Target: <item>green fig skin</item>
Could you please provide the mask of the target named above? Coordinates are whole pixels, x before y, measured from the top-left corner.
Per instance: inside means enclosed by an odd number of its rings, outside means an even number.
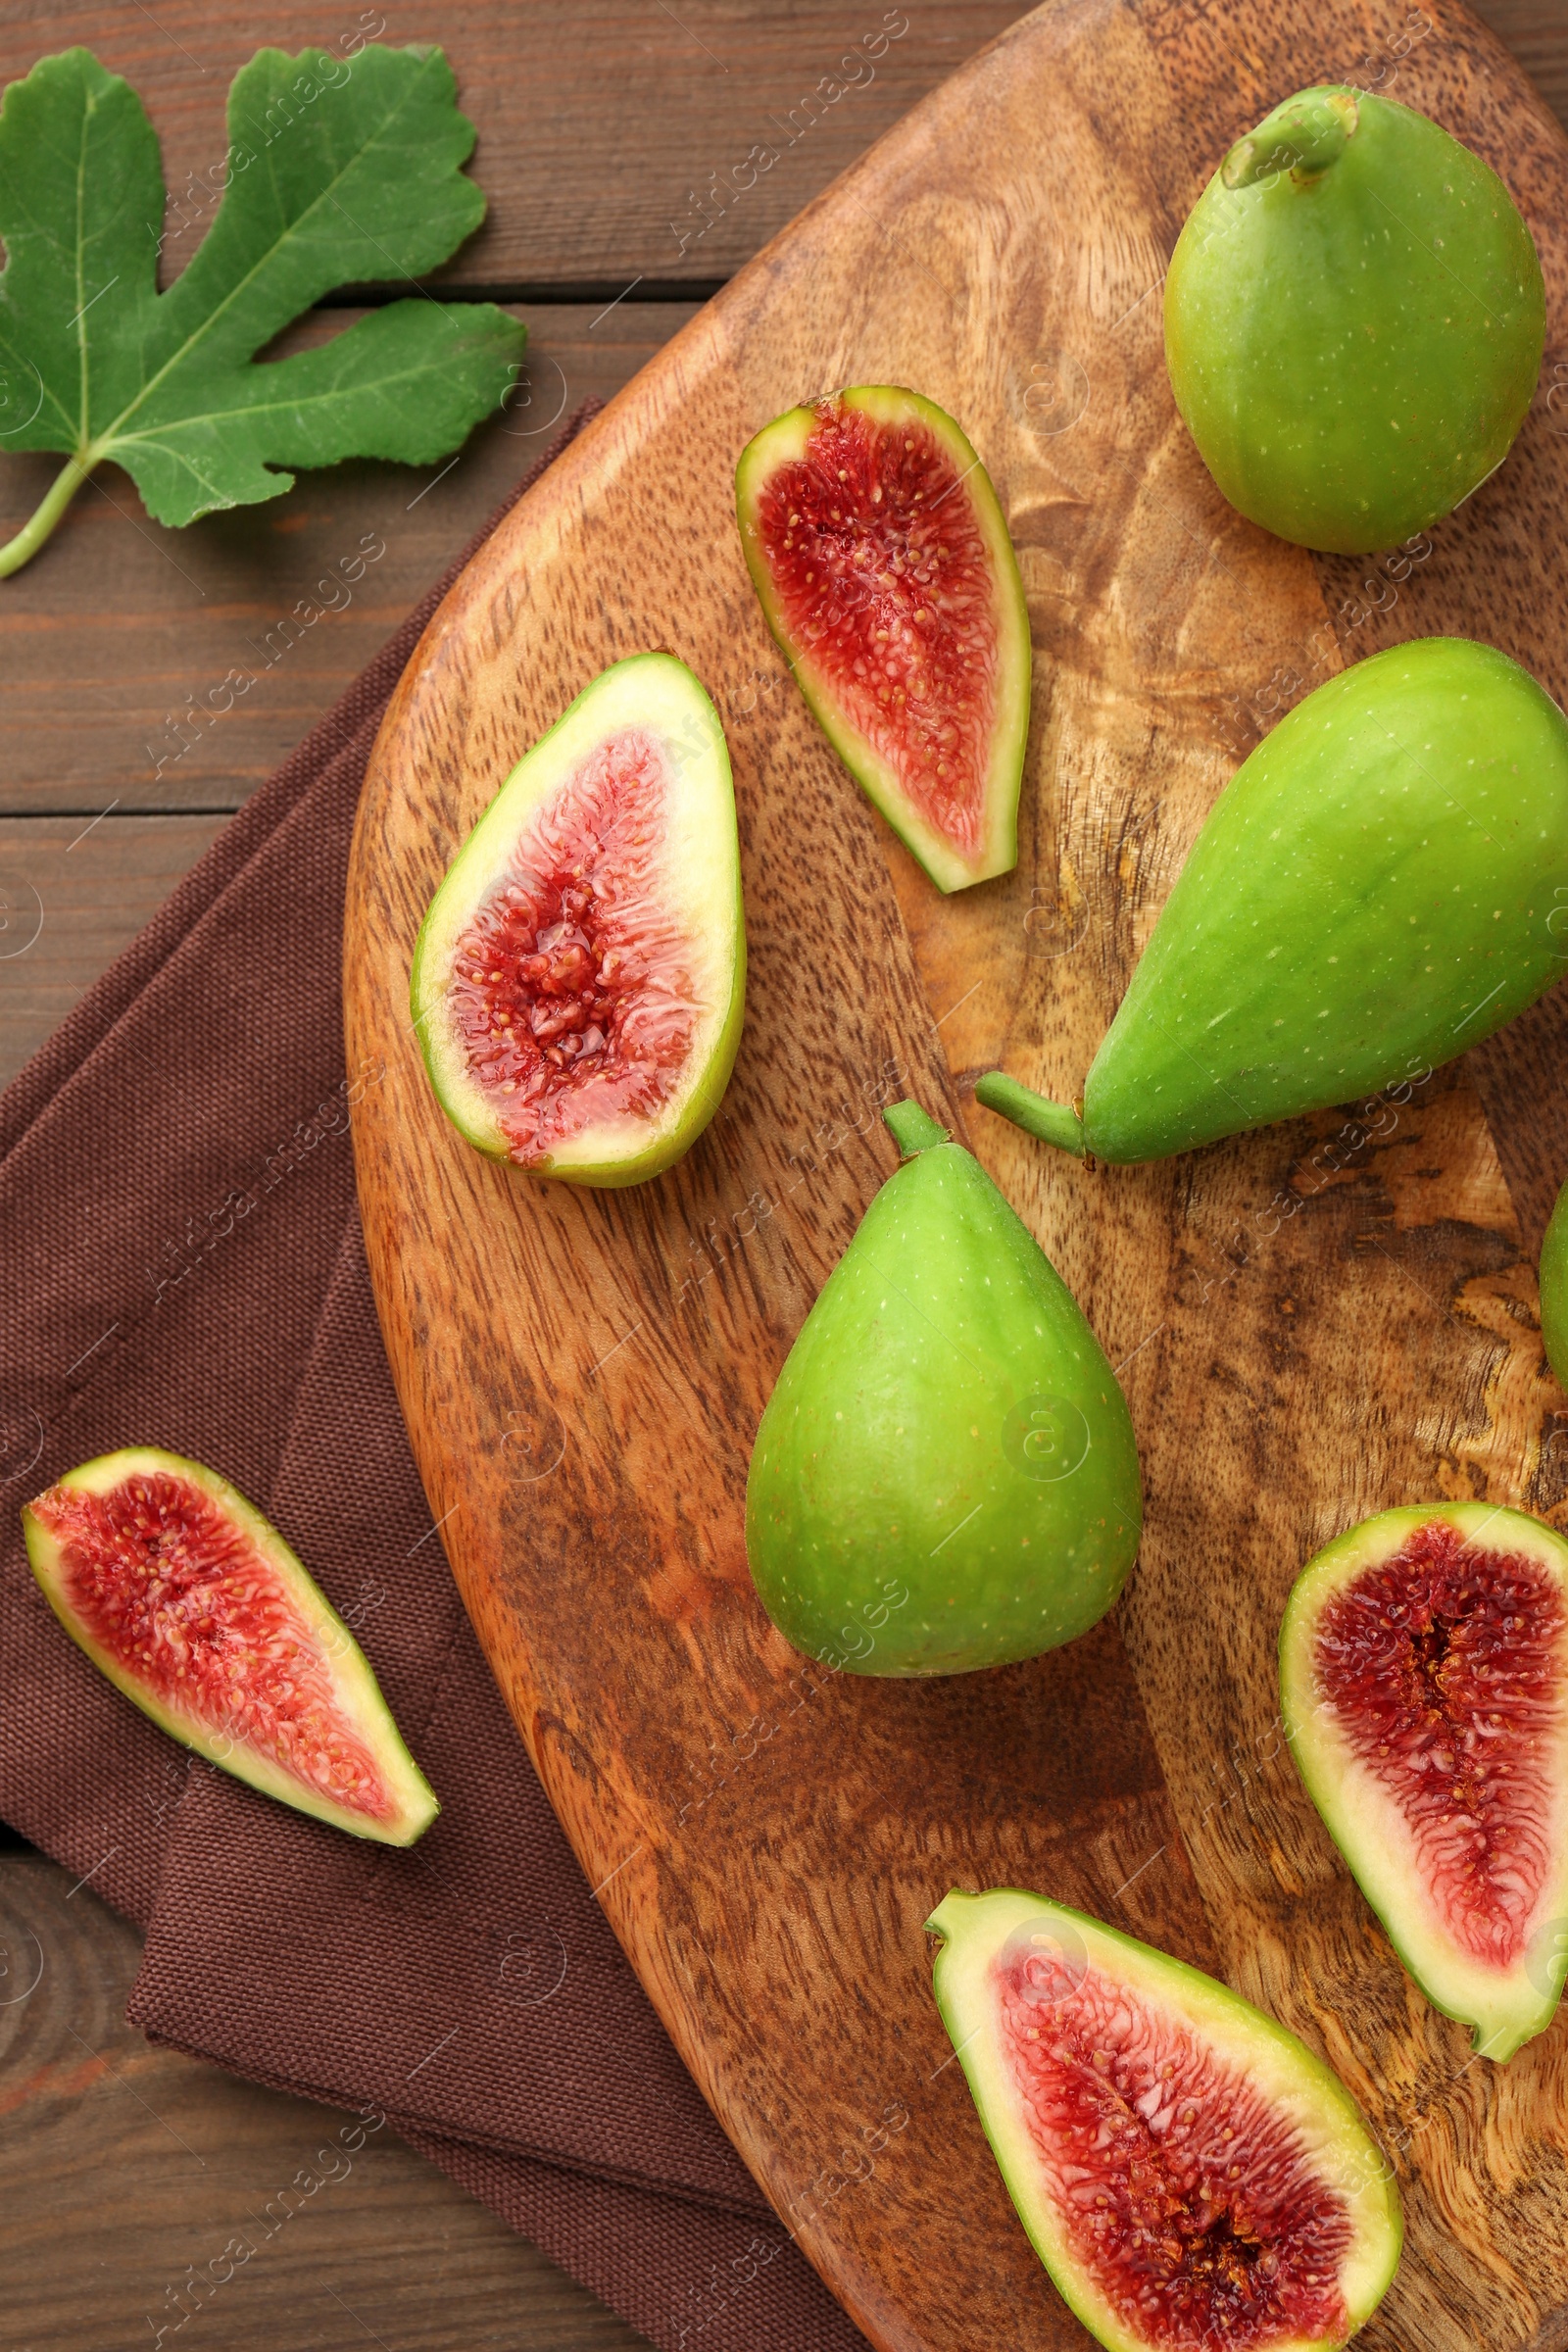
[[[980,1102],[1055,1142],[1114,1163],[1149,1161],[1421,1078],[1513,1019],[1568,969],[1568,941],[1557,935],[1568,901],[1568,719],[1528,673],[1493,648],[1435,637],[1382,652],[1315,690],[1271,732],[1221,793],[1179,875],[1085,1083],[1081,1136],[1074,1138],[1069,1114],[992,1073],[976,1087]]]
[[[1558,1385],[1568,1391],[1568,1183],[1564,1185],[1557,1199],[1542,1248],[1539,1274],[1542,1334],[1547,1358]]]
[[[1130,1416],[1117,1380],[1066,1286],[975,1159],[909,1103],[886,1114],[909,1156],[879,1191],[799,1334],[760,1421],[748,1482],[746,1539],[753,1577],[770,1617],[796,1647],[862,1675],[914,1676],[964,1672],[1024,1659],[1072,1640],[1097,1622],[1118,1597],[1141,1535],[1140,1473]]]
[[[1324,85],[1291,98],[1227,156],[1183,227],[1165,283],[1166,361],[1177,405],[1220,491],[1249,518],[1289,541],[1319,550],[1363,554],[1395,546],[1447,514],[1503,461],[1530,406],[1545,340],[1544,278],[1533,238],[1502,182],[1482,160],[1430,119],[1379,96]]]

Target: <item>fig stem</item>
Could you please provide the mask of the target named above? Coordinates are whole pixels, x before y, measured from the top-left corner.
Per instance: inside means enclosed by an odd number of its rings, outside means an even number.
[[[30,517],[11,539],[0,546],[0,577],[11,575],[31,559],[51,534],[82,482],[87,479],[92,467],[73,456],[67,463]]]
[[[1352,92],[1318,91],[1288,101],[1228,152],[1220,170],[1224,186],[1234,189],[1250,187],[1274,174],[1289,171],[1298,181],[1315,180],[1338,160],[1357,125],[1358,112]]]
[[[976,1100],[1028,1133],[1084,1159],[1089,1155],[1083,1120],[1071,1106],[1051,1101],[998,1069],[982,1075],[975,1087]]]
[[[906,1100],[886,1108],[883,1114],[885,1122],[898,1144],[903,1157],[909,1158],[930,1148],[951,1141],[949,1131],[942,1127],[914,1102]]]

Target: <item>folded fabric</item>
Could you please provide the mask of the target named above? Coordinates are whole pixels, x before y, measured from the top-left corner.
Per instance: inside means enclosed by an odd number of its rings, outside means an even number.
[[[0,1477],[10,1496],[0,1561],[0,1815],[146,1930],[145,1956],[127,2013],[148,2034],[271,2085],[384,2114],[402,2134],[668,2352],[849,2352],[863,2343],[778,2224],[688,2078],[578,1868],[504,1707],[456,1593],[411,1455],[380,1340],[360,1233],[347,1123],[362,1073],[344,1069],[339,951],[347,858],[357,797],[385,702],[456,564],[0,1100],[0,1202],[10,1277],[0,1337]],[[132,1442],[159,1445],[216,1466],[271,1517],[353,1626],[444,1809],[409,1851],[360,1843],[189,1758],[101,1679],[57,1625],[28,1573],[14,1508],[76,1462]]]

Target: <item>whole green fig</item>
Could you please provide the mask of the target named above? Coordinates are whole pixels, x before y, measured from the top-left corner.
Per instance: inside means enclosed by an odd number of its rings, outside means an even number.
[[[976,1160],[912,1102],[902,1102],[884,1114],[906,1158],[876,1196],[799,1334],[760,1420],[748,1480],[746,1541],[754,1581],[772,1619],[798,1647],[863,1675],[911,1676],[966,1671],[1030,1657],[1086,1632],[1117,1598],[1142,1532],[1139,1465],[1130,1417],[1118,1382],[1065,1284]]]
[[[1425,639],[1377,654],[1315,690],[1252,752],[1215,803],[1169,896],[1086,1081],[1081,1115],[996,1071],[978,1081],[977,1099],[1022,1127],[1071,1151],[1121,1163],[1153,1159],[1423,1076],[1514,1018],[1568,969],[1568,718],[1536,681],[1498,651],[1462,640]]]
[[[1360,554],[1395,546],[1448,514],[1502,462],[1525,416],[1539,374],[1544,336],[1544,279],[1534,240],[1499,177],[1437,123],[1394,101],[1327,85],[1292,97],[1229,152],[1182,229],[1165,283],[1165,351],[1176,403],[1221,491],[1245,515],[1288,540],[1316,549]]]

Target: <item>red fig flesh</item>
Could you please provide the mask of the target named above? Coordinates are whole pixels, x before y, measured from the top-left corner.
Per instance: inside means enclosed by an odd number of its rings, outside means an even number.
[[[1011,869],[1016,860],[1016,813],[1029,720],[1031,650],[1028,616],[1005,519],[979,459],[955,420],[929,400],[894,386],[857,387],[789,411],[758,435],[742,454],[737,472],[738,516],[746,558],[765,615],[814,713],[845,763],[939,887],[950,892]]]
[[[599,675],[518,763],[468,836],[427,910],[412,961],[411,1007],[435,1093],[449,1118],[479,1151],[544,1174],[601,1188],[630,1185],[660,1173],[682,1154],[717,1109],[735,1061],[744,1013],[745,945],[738,837],[730,763],[716,712],[696,676],[670,654],[631,656]]]
[[[1438,2008],[1473,2027],[1476,2051],[1501,2061],[1551,2022],[1568,1961],[1568,1544],[1540,1522],[1514,1511],[1472,1502],[1391,1510],[1360,1524],[1317,1554],[1295,1586],[1281,1633],[1282,1713],[1301,1776],[1328,1828],[1409,1972]]]
[[[154,1448],[133,1448],[88,1461],[24,1507],[23,1518],[30,1565],[54,1612],[93,1663],[160,1728],[264,1792],[364,1838],[406,1846],[422,1834],[439,1806],[397,1730],[368,1662],[347,1627],[275,1530],[226,1481],[202,1465]]]
[[[1391,2172],[1340,2080],[1292,2034],[1211,1978],[1084,1914],[1030,1893],[1004,1887],[975,1895],[952,1891],[926,1924],[945,1940],[935,1965],[936,1997],[1010,2195],[1035,2248],[1072,2311],[1110,2352],[1305,2352],[1343,2345],[1373,2310],[1392,2278],[1401,2247],[1400,2210]]]

